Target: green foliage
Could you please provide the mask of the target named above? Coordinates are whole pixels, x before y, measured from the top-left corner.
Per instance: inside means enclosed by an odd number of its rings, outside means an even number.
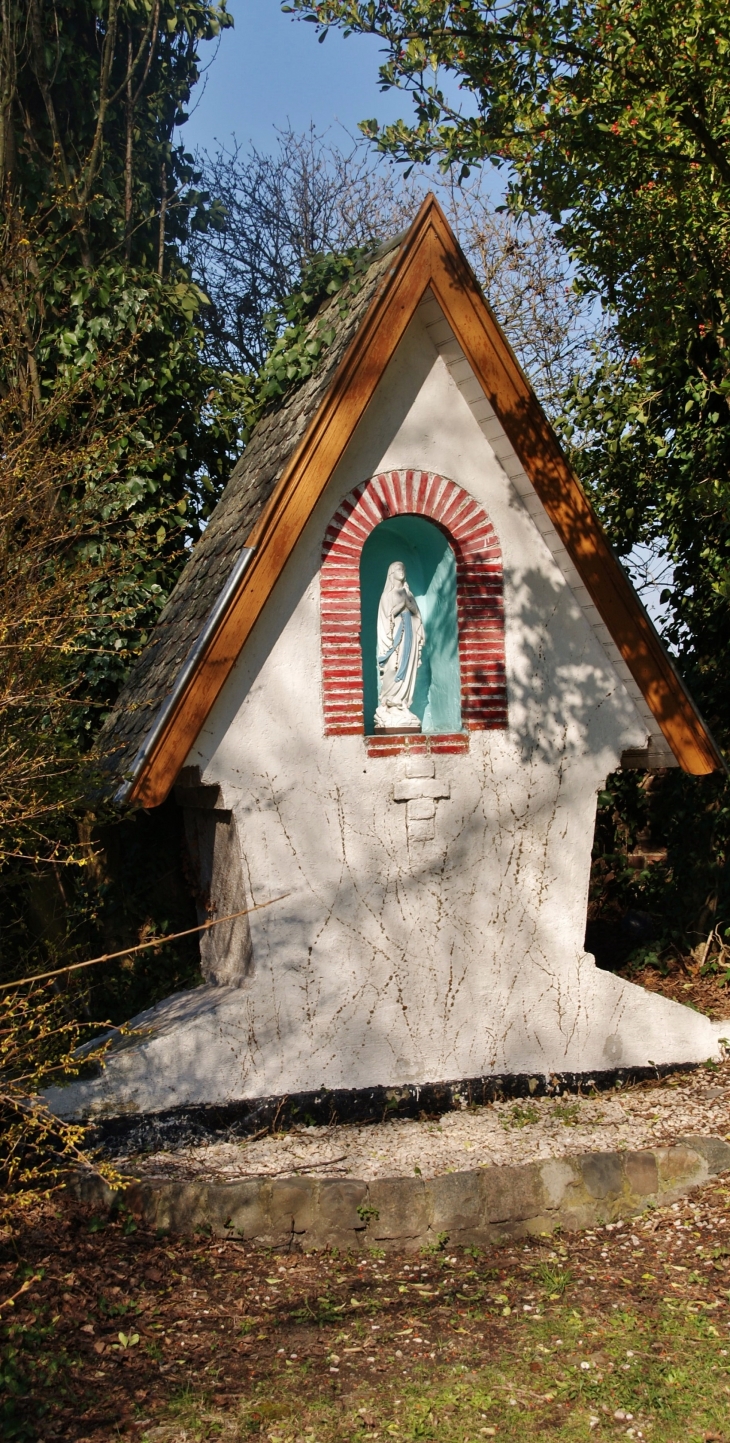
[[[560,1121],[564,1126],[574,1126],[578,1124],[580,1116],[580,1104],[577,1102],[567,1102],[556,1103],[552,1110],[552,1115]]]
[[[77,681],[75,729],[91,736],[130,664],[145,642],[184,561],[187,547],[211,509],[236,451],[241,422],[234,378],[218,380],[200,358],[200,331],[192,309],[201,305],[200,291],[183,276],[170,281],[111,259],[90,272],[77,265],[63,267],[64,257],[33,222],[18,241],[9,222],[4,231],[1,261],[13,303],[0,303],[0,380],[3,388],[1,426],[8,441],[0,484],[19,503],[19,481],[29,489],[42,473],[73,533],[73,562],[90,572],[84,622],[75,638],[69,672]],[[10,554],[14,524],[4,510],[4,543]],[[32,332],[33,382],[25,362],[27,333]],[[50,482],[48,457],[64,463]]]
[[[541,1120],[539,1111],[533,1104],[528,1103],[524,1106],[516,1102],[510,1110],[509,1115],[502,1119],[502,1126],[507,1130],[515,1128],[519,1129]]]
[[[370,1204],[360,1204],[356,1210],[361,1222],[366,1226],[372,1221],[378,1221],[380,1214],[377,1208]]]
[[[568,1268],[562,1268],[556,1263],[541,1260],[533,1270],[533,1276],[535,1280],[545,1291],[551,1297],[560,1297],[567,1289],[573,1280],[573,1272]]]
[[[57,1346],[56,1321],[48,1316],[11,1316],[4,1323],[0,1356],[0,1388],[3,1394],[0,1409],[0,1425],[3,1437],[16,1443],[39,1438],[38,1426],[48,1409],[35,1401],[34,1390],[54,1387],[69,1365],[68,1355]]]
[[[99,725],[153,626],[240,449],[243,391],[238,377],[217,376],[205,359],[200,317],[207,300],[180,260],[180,244],[193,227],[221,224],[219,207],[197,188],[191,157],[172,138],[199,72],[198,46],[231,23],[223,0],[144,0],[140,3],[0,0],[0,173],[4,204],[0,238],[0,558],[0,751],[4,764],[0,789],[0,887],[3,897],[3,975],[13,977],[178,928],[195,921],[190,896],[171,907],[164,884],[154,895],[134,878],[120,899],[107,860],[116,849],[101,804],[97,818],[88,813],[95,780],[88,764]],[[134,966],[100,978],[104,1015],[146,1002],[141,979],[153,970]],[[185,947],[164,956],[154,982],[184,985],[198,975],[194,958]],[[72,986],[68,1008],[90,1005],[90,984]],[[181,872],[177,845],[166,863],[168,874]]]
[[[331,308],[324,317],[317,315],[329,300],[337,295],[339,317],[345,317],[351,299],[357,292],[376,245],[354,246],[341,253],[315,254],[303,263],[300,283],[281,304],[270,310],[265,325],[272,346],[257,376],[251,379],[244,405],[248,435],[267,408],[304,381],[315,371],[324,352],[331,343],[335,334]]]
[[[559,0],[513,0],[508,6],[407,0],[399,5],[297,0],[294,6],[324,29],[332,25],[381,36],[390,54],[380,73],[383,85],[402,85],[415,95],[416,123],[363,127],[385,151],[400,158],[460,167],[462,175],[485,160],[508,168],[510,206],[548,212],[573,258],[579,287],[598,296],[614,316],[619,352],[616,363],[598,360],[593,380],[572,402],[572,426],[568,432],[582,477],[593,492],[619,551],[626,553],[636,541],[663,539],[676,568],[669,639],[691,658],[692,680],[722,738],[730,725],[730,697],[721,644],[730,593],[730,499],[727,482],[730,441],[728,340],[730,331],[730,11],[716,0],[614,0],[566,5]],[[451,72],[472,98],[471,114],[455,112],[439,83],[440,72]]]
[[[47,214],[49,196],[56,195],[60,204],[46,222],[49,236],[66,238],[76,260],[89,270],[114,252],[128,262],[161,272],[161,249],[183,236],[189,224],[205,225],[218,216],[206,211],[206,197],[195,191],[191,157],[172,143],[174,128],[186,119],[186,106],[199,75],[198,44],[212,39],[233,23],[224,0],[59,0],[2,0],[2,41],[0,53],[0,173],[24,215]]]
[[[74,713],[64,728],[68,742],[92,738],[132,659],[142,647],[239,447],[236,389],[226,377],[220,386],[203,359],[199,314],[207,300],[179,261],[179,242],[192,227],[220,223],[216,208],[195,186],[191,158],[171,141],[199,72],[197,45],[232,23],[221,0],[143,0],[139,2],[72,0],[51,7],[45,0],[3,0],[0,57],[0,174],[4,203],[0,307],[0,393],[3,398],[2,433],[14,450],[2,459],[4,492],[39,469],[44,450],[65,458],[69,479],[53,478],[61,522],[72,516],[66,562],[87,567],[86,616],[66,649],[65,679],[73,691]],[[7,554],[13,553],[16,517],[3,536]],[[6,589],[4,617],[13,627],[13,598]]]
[[[292,8],[317,24],[322,38],[330,26],[376,35],[386,44],[381,84],[406,89],[414,98],[414,121],[361,127],[385,152],[403,161],[439,164],[463,177],[486,161],[505,171],[508,205],[515,214],[546,212],[572,259],[578,291],[599,301],[612,326],[612,351],[596,354],[592,375],[573,383],[564,399],[563,439],[620,556],[639,542],[665,552],[674,576],[662,599],[669,617],[664,634],[720,743],[730,745],[730,681],[725,659],[730,581],[730,10],[718,0],[577,0],[509,0],[505,5],[474,0],[408,0],[374,5],[365,0],[293,0]],[[669,866],[630,878],[621,834],[633,826],[635,782],[612,780],[610,810],[599,819],[598,858],[614,855],[612,886],[662,912],[669,933],[700,911],[705,897],[724,887],[728,836],[726,795],[715,781],[705,785],[676,778],[663,789],[676,811],[668,821]],[[451,102],[454,78],[469,100],[461,109]]]
[[[671,943],[683,950],[704,940],[714,926],[730,925],[730,808],[725,780],[717,775],[700,778],[690,777],[678,771],[670,771],[654,779],[650,787],[639,772],[619,772],[609,778],[605,792],[599,796],[599,808],[594,847],[594,864],[591,888],[591,910],[618,917],[628,910],[644,912],[655,918],[656,933],[649,950],[658,957]],[[650,833],[653,847],[666,848],[667,858],[640,869],[630,866],[627,859],[637,846],[640,833]]]
[[[50,985],[7,989],[0,993],[0,1187],[4,1201],[0,1221],[6,1223],[19,1202],[27,1206],[64,1183],[71,1167],[90,1166],[84,1147],[87,1127],[63,1121],[51,1115],[39,1095],[43,1087],[75,1079],[87,1061],[103,1058],[104,1045],[79,1060],[75,1050],[101,1023],[70,1021],[62,1000]],[[113,1169],[102,1165],[102,1170],[111,1182],[117,1179]]]
[[[152,889],[152,878],[180,877],[180,838],[173,838],[167,856],[153,848],[138,872],[130,874],[126,859],[139,858],[148,824],[143,818],[100,833],[88,811],[94,778],[80,761],[92,747],[98,723],[156,621],[208,505],[208,489],[187,471],[204,435],[202,381],[195,330],[181,324],[175,296],[163,281],[118,268],[104,311],[98,299],[99,275],[85,281],[82,299],[63,301],[74,310],[78,352],[44,363],[43,404],[28,413],[26,388],[12,373],[18,326],[0,335],[0,366],[5,362],[6,389],[0,405],[4,452],[0,472],[2,566],[0,584],[3,630],[0,654],[0,748],[4,760],[0,786],[0,892],[3,897],[3,976],[14,977],[183,927],[196,921],[190,896],[169,898],[169,880]],[[198,977],[195,945],[171,950],[159,964],[119,966],[100,977],[102,1013],[121,1021],[125,1002],[136,1012],[151,1000],[140,984],[145,978],[156,998]],[[28,299],[13,267],[10,240],[2,258],[16,300]],[[42,278],[49,253],[38,245],[33,252]],[[108,859],[119,856],[115,881]],[[223,471],[225,442],[217,454]]]

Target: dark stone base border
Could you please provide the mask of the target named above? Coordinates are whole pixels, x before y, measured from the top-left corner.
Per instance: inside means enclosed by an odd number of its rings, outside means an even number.
[[[394,1118],[438,1117],[449,1111],[505,1100],[604,1090],[677,1073],[694,1071],[699,1064],[676,1064],[579,1073],[542,1074],[495,1074],[457,1081],[359,1089],[337,1089],[237,1101],[229,1104],[181,1107],[157,1113],[116,1115],[95,1120],[90,1140],[110,1156],[154,1151],[288,1129],[296,1124],[379,1123]]]

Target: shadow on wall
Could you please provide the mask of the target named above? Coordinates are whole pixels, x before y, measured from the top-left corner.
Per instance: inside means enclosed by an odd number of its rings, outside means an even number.
[[[182,808],[191,879],[199,925],[213,918],[232,918],[200,934],[200,967],[205,981],[223,985],[240,985],[251,972],[252,958],[250,928],[247,916],[234,917],[247,903],[242,861],[242,853],[235,814],[219,805],[218,788],[179,785],[176,789]]]
[[[505,605],[513,628],[519,631],[519,656],[515,661],[514,646],[510,651],[509,684],[510,726],[518,736],[524,762],[539,758],[554,769],[580,754],[603,759],[594,783],[596,794],[601,790],[607,776],[618,764],[618,754],[626,748],[645,745],[645,725],[602,651],[599,642],[591,634],[574,598],[562,582],[531,569],[525,570],[505,568]],[[585,948],[601,970],[615,971],[638,943],[647,938],[645,914],[630,913],[612,929],[588,924],[588,901],[586,897]],[[588,890],[594,837],[585,838],[584,881]]]
[[[509,642],[507,660],[510,733],[518,744],[524,762],[539,759],[554,769],[572,758],[595,756],[607,771],[614,768],[623,749],[644,745],[647,729],[563,578],[533,568],[504,567],[505,609]],[[597,790],[605,779],[602,774],[596,778]]]
[[[266,828],[281,835],[281,850],[268,894],[251,896],[252,903],[265,902],[272,893],[292,889],[292,897],[276,905],[276,933],[286,935],[286,955],[276,957],[277,986],[306,994],[308,1009],[322,1017],[336,1014],[346,991],[345,1011],[373,1009],[372,980],[358,978],[355,960],[348,962],[348,938],[354,945],[353,918],[360,914],[364,945],[387,962],[393,988],[412,987],[408,946],[401,947],[382,920],[386,898],[398,885],[405,864],[412,896],[417,897],[419,880],[433,874],[433,857],[404,861],[405,833],[396,847],[396,827],[349,826],[336,784],[332,781],[331,760],[338,747],[352,750],[353,738],[322,738],[322,716],[303,727],[300,696],[285,667],[268,666],[266,704],[272,724],[238,774],[235,751],[223,746],[232,783],[244,786],[250,821],[241,811],[241,846],[247,852],[247,827]],[[500,798],[502,817],[488,817],[480,793],[474,796],[474,807],[449,834],[449,868],[465,875],[460,897],[469,911],[474,856],[483,854],[485,837],[508,826],[548,837],[560,775],[571,761],[597,759],[580,774],[595,789],[624,746],[641,744],[641,729],[632,702],[612,672],[575,599],[555,569],[538,564],[504,568],[510,734],[515,750],[515,792],[527,796],[519,816],[506,777]],[[442,602],[447,620],[441,634],[442,680],[453,701],[460,691],[455,629],[455,581],[452,550],[442,532],[423,517],[399,517],[380,524],[363,550],[363,648],[370,643],[369,718],[375,702],[375,617],[387,567],[394,560],[404,560],[412,588],[432,620]],[[536,960],[555,958],[552,924],[538,897],[570,887],[564,911],[574,913],[587,885],[592,836],[586,834],[584,850],[560,857],[551,849],[550,875],[527,867],[506,881],[501,901],[519,917],[520,948]],[[242,659],[212,716],[213,747],[222,742],[249,690],[261,683],[255,667],[271,656],[315,574],[300,575],[299,589],[283,587],[259,620],[255,650]],[[324,976],[310,960],[311,945],[324,929],[337,931],[342,940],[341,971]],[[465,943],[465,963],[495,949],[485,930],[476,928]],[[440,658],[430,653],[420,697],[424,721]],[[402,761],[368,763],[381,785],[401,775]],[[524,768],[547,769],[557,779],[554,786],[532,788]],[[572,916],[569,929],[581,953],[583,917]],[[372,870],[373,848],[380,848],[377,876],[363,877],[363,864]],[[520,897],[519,885],[535,886],[534,897]],[[554,986],[556,978],[545,974],[544,988]],[[484,1036],[490,1036],[491,1019],[484,1018]],[[505,864],[496,842],[495,864]],[[253,970],[270,962],[256,957]],[[332,855],[323,858],[323,837]],[[444,729],[458,730],[450,716]],[[381,1045],[392,1046],[386,1031]]]
[[[614,749],[642,745],[647,737],[628,694],[623,690],[579,608],[554,564],[555,580],[531,568],[504,568],[505,608],[513,632],[519,628],[521,657],[516,663],[514,641],[508,659],[510,729],[518,734],[524,755],[542,755],[547,762],[557,764],[561,757],[586,750],[580,734],[584,729],[588,744],[598,747],[601,733],[614,734],[623,726],[633,731],[634,740],[624,740]],[[559,446],[540,409],[527,397],[518,398],[510,411],[506,409],[503,396],[497,407],[502,424],[521,458],[529,458],[529,470],[535,475],[554,476]],[[563,543],[570,554],[581,554],[587,540],[588,517],[579,501],[562,509]],[[608,705],[613,710],[613,726],[605,726],[600,712]],[[515,491],[513,505],[521,510],[525,507]]]

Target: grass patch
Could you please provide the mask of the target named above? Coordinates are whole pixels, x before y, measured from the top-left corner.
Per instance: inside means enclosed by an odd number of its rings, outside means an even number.
[[[560,1267],[543,1260],[536,1267],[533,1275],[536,1281],[551,1298],[559,1297],[565,1292],[573,1279],[573,1275],[570,1269],[561,1269]]]
[[[457,1247],[446,1239],[435,1253],[281,1254],[229,1239],[158,1236],[140,1226],[132,1235],[118,1218],[90,1234],[87,1215],[69,1203],[19,1220],[17,1235],[0,1244],[0,1298],[15,1298],[0,1324],[0,1436],[25,1443],[105,1443],[122,1437],[152,1443],[243,1443],[389,1443],[389,1439],[473,1443],[492,1437],[514,1443],[632,1438],[657,1443],[730,1443],[730,1194],[720,1178],[692,1196],[651,1214],[578,1233],[522,1239],[497,1248]]]
[[[421,1360],[408,1378],[391,1369],[387,1379],[364,1377],[353,1397],[344,1397],[340,1385],[326,1369],[319,1378],[303,1380],[300,1369],[286,1367],[228,1408],[215,1409],[203,1395],[196,1403],[189,1390],[170,1412],[196,1443],[208,1438],[264,1435],[273,1443],[342,1443],[342,1439],[438,1439],[445,1443],[475,1443],[489,1436],[521,1443],[532,1438],[584,1440],[588,1437],[652,1439],[657,1443],[703,1443],[708,1438],[725,1439],[730,1399],[730,1362],[715,1325],[706,1318],[662,1303],[652,1318],[632,1309],[614,1309],[606,1320],[584,1316],[565,1304],[536,1319],[517,1318],[509,1325],[497,1356],[483,1357],[485,1349],[470,1348],[464,1361],[453,1362],[447,1340],[437,1342],[435,1359]],[[157,1426],[149,1442],[163,1437]]]
[[[540,1111],[535,1105],[528,1103],[524,1105],[517,1103],[512,1106],[507,1115],[502,1121],[502,1126],[507,1130],[515,1128],[519,1129],[540,1121]]]

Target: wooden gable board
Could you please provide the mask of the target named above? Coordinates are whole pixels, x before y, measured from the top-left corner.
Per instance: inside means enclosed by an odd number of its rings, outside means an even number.
[[[238,546],[255,547],[254,556],[217,627],[142,764],[134,768],[128,798],[149,807],[163,802],[366,408],[409,323],[428,292],[437,303],[584,588],[678,763],[690,774],[704,774],[723,767],[723,761],[621,565],[612,552],[596,516],[493,315],[434,196],[428,196],[402,243],[380,267],[376,291],[306,428],[249,535],[238,537]]]
[[[678,762],[601,616],[536,492],[499,419],[486,397],[460,345],[433,294],[429,288],[418,309],[418,316],[437,353],[441,356],[491,448],[508,476],[519,499],[532,517],[607,659],[631,697],[637,711],[646,725],[649,738],[648,749],[622,755],[622,764],[641,768],[676,767]]]

